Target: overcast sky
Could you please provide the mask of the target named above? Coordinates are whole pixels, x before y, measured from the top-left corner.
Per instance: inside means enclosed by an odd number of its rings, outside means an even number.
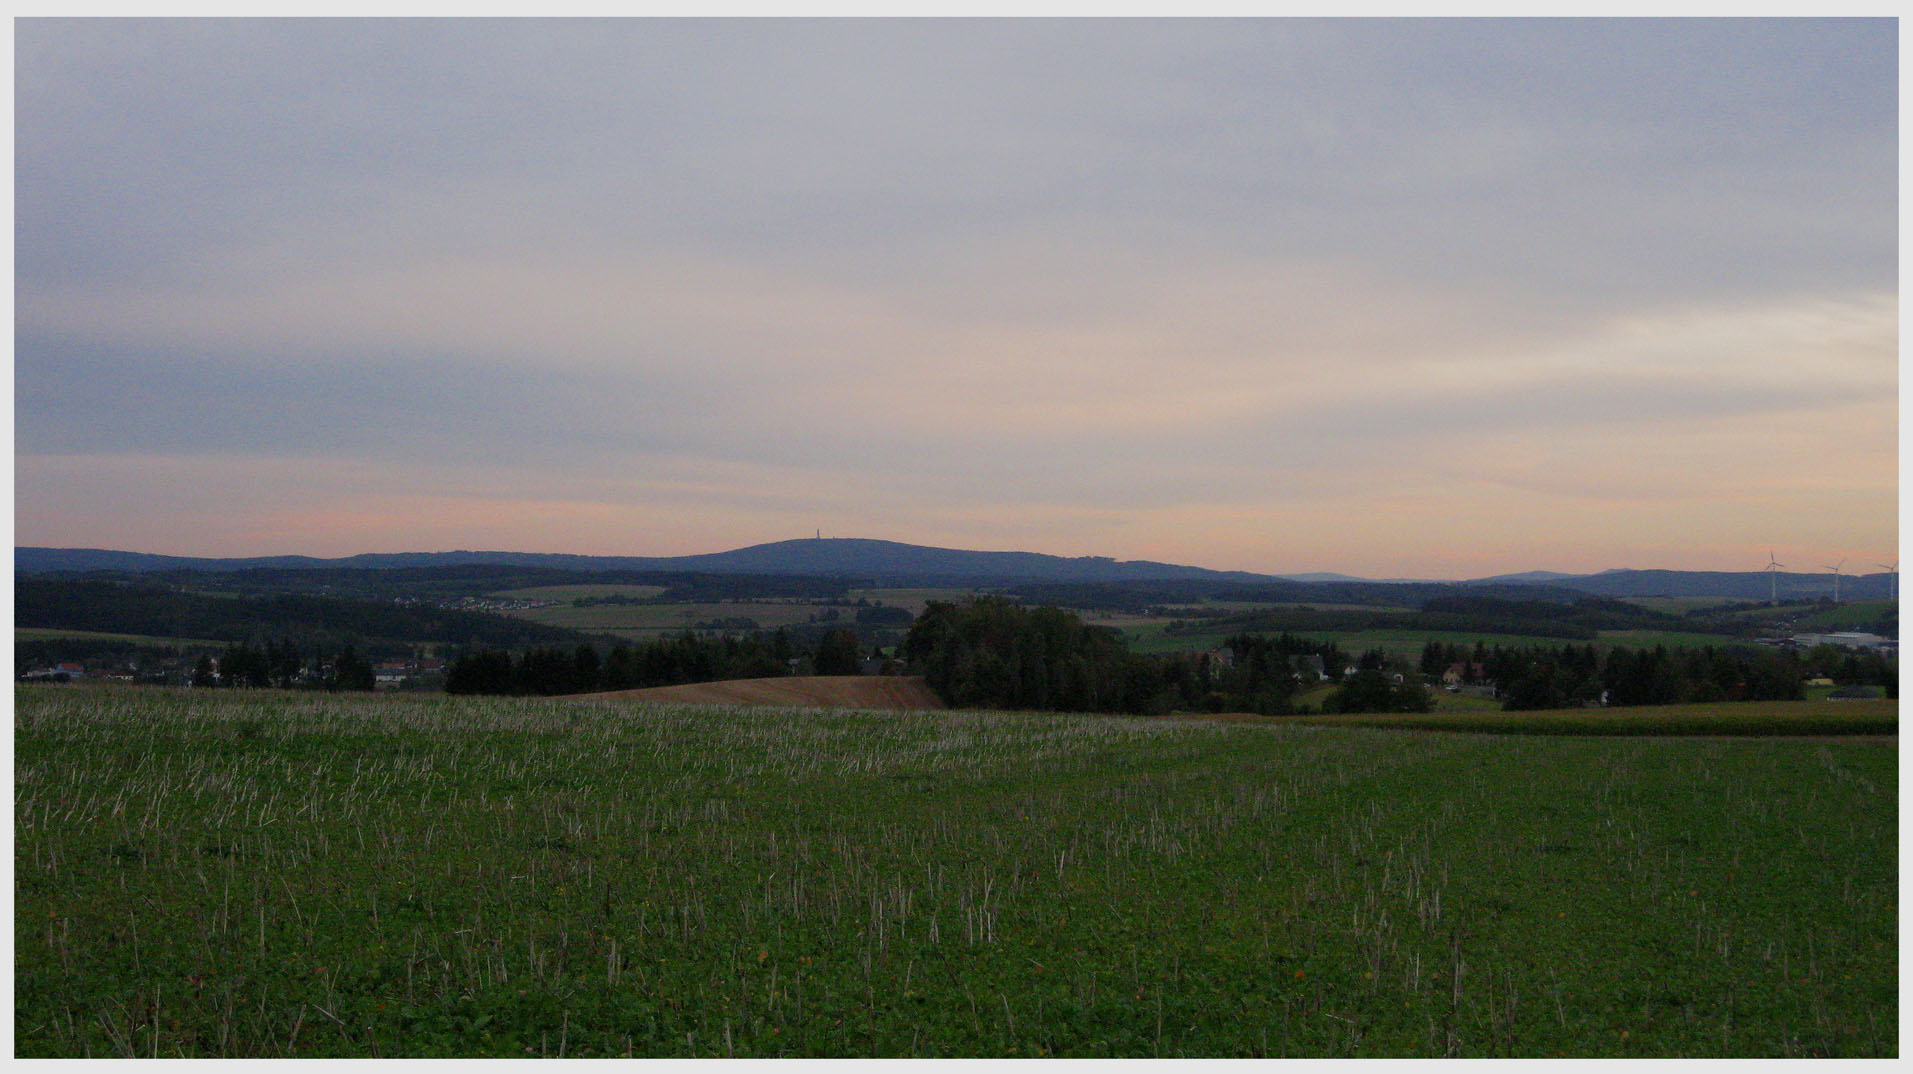
[[[823,533],[982,549],[1159,559],[1227,569],[1455,578],[1531,569],[1761,569],[1770,550],[1791,569],[1868,571],[1897,558],[1897,26],[1886,20],[173,21],[32,19],[15,22],[15,542],[209,556],[472,549],[674,556]]]

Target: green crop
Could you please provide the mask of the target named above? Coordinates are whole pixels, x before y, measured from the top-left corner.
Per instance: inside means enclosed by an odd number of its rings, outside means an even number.
[[[1897,753],[1876,743],[1426,734],[1398,730],[1016,714],[637,707],[604,701],[22,687],[16,694],[16,1052],[22,1056],[1892,1056],[1897,1054]]]

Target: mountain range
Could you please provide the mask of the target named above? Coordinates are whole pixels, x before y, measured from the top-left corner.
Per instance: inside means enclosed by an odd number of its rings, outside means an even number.
[[[1249,584],[1280,582],[1385,584],[1428,581],[1405,579],[1361,579],[1334,573],[1275,575],[1095,556],[1065,557],[1037,553],[960,550],[859,538],[817,538],[773,542],[722,552],[676,557],[642,557],[475,551],[369,554],[330,559],[300,556],[225,558],[180,557],[121,551],[23,546],[15,548],[15,571],[24,574],[105,572],[140,573],[189,570],[226,572],[258,568],[366,569],[485,565],[597,571],[651,571],[856,577],[889,584],[953,583],[1198,581]],[[1827,573],[1691,572],[1657,570],[1612,570],[1586,576],[1536,570],[1447,584],[1529,584],[1562,587],[1601,596],[1689,596],[1764,601],[1775,589],[1783,599],[1808,600],[1832,596],[1833,577]],[[1846,600],[1886,599],[1893,583],[1890,574],[1840,577],[1840,596]]]

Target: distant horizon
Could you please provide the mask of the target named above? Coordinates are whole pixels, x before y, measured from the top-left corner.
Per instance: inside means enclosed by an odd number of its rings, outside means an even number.
[[[1552,574],[1575,578],[1624,571],[1672,571],[1698,573],[1764,573],[1766,562],[1757,567],[1710,567],[1647,565],[1616,565],[1586,570],[1563,570],[1547,567],[1523,567],[1450,577],[1404,572],[1362,573],[1331,567],[1275,570],[1212,564],[1190,559],[1113,555],[1092,551],[1060,552],[1026,548],[980,548],[878,537],[823,535],[820,539],[814,534],[683,552],[658,553],[625,551],[589,552],[511,547],[481,547],[470,545],[440,548],[407,548],[322,554],[294,551],[226,553],[200,553],[165,551],[101,544],[50,545],[16,540],[14,547],[122,553],[188,559],[230,560],[292,558],[334,561],[366,556],[486,554],[572,556],[586,558],[674,559],[717,554],[786,543],[817,540],[871,541],[950,551],[1042,555],[1065,559],[1102,559],[1120,562],[1149,562],[1221,572],[1235,572],[1279,577],[1334,575],[1369,581],[1461,582],[1508,576]],[[1842,568],[1842,577],[1861,578],[1892,573],[1870,562],[1864,567],[1852,562]],[[1777,573],[1788,575],[1831,575],[1830,565],[1801,571],[1783,565]]]

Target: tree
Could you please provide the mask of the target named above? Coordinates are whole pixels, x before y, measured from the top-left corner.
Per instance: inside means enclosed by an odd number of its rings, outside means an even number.
[[[488,650],[459,656],[448,668],[445,689],[450,694],[509,694],[514,692],[512,659],[508,652]]]
[[[358,657],[353,644],[347,643],[336,662],[333,678],[334,689],[345,691],[370,691],[375,689],[376,679],[372,665]]]
[[[858,674],[861,668],[861,647],[855,632],[849,629],[837,628],[824,634],[818,645],[815,658],[816,673],[820,675],[837,676]]]
[[[302,660],[295,645],[288,639],[276,643],[270,641],[266,644],[263,657],[271,684],[282,689],[291,688],[299,678],[302,670]]]
[[[573,671],[574,689],[583,692],[594,691],[601,688],[601,662],[595,648],[588,644],[580,643],[575,650],[573,660]]]
[[[1433,700],[1420,684],[1407,682],[1397,683],[1384,671],[1370,668],[1344,678],[1342,685],[1324,701],[1325,711],[1345,713],[1427,712],[1433,708]]]

